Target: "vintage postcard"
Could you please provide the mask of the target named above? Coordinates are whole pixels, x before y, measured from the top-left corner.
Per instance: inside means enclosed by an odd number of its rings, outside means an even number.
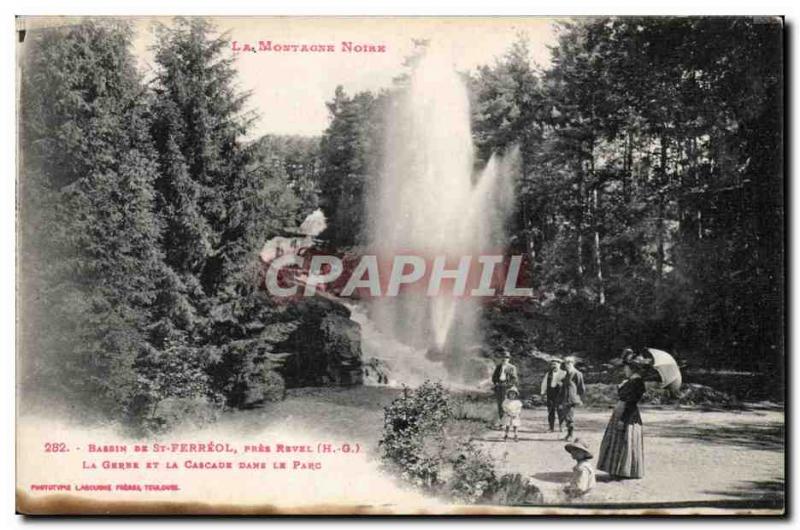
[[[781,515],[785,514],[784,26],[782,17],[19,17],[17,21],[17,340],[16,507],[20,514],[637,515]]]

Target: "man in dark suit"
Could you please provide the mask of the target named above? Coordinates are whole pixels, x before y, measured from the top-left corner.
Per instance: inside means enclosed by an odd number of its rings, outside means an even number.
[[[517,386],[518,382],[518,372],[516,367],[511,362],[511,354],[506,349],[500,362],[496,366],[492,376],[497,404],[499,417],[502,419],[504,415],[502,404],[505,398],[507,390],[513,386]]]
[[[546,374],[541,383],[541,395],[545,398],[548,412],[548,420],[550,433],[554,431],[556,415],[558,416],[559,424],[559,432],[561,431],[564,421],[562,416],[562,412],[559,408],[559,402],[562,380],[566,374],[561,368],[561,362],[557,359],[550,360],[550,369]]]
[[[567,434],[564,439],[569,441],[573,440],[574,428],[575,407],[582,404],[582,397],[585,393],[584,379],[582,373],[575,368],[575,358],[570,356],[566,358],[564,363],[565,375],[562,381],[559,402],[560,408],[562,412],[562,416],[567,427]]]

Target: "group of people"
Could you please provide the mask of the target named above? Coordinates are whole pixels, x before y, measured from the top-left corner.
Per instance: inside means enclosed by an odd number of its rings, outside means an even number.
[[[618,386],[618,400],[604,433],[598,454],[597,469],[605,472],[615,479],[642,478],[644,474],[644,457],[642,423],[638,405],[645,392],[645,385],[642,376],[649,365],[648,360],[626,347],[622,356],[624,379]],[[566,426],[565,449],[576,462],[570,482],[563,489],[571,497],[583,496],[595,485],[594,470],[591,463],[594,456],[589,447],[575,436],[575,409],[583,403],[582,399],[586,391],[583,374],[576,367],[576,358],[567,356],[563,361],[555,358],[550,361],[550,367],[541,382],[540,392],[546,403],[549,431],[554,432],[557,419],[560,433]],[[518,429],[521,425],[522,402],[520,398],[518,369],[511,361],[511,354],[506,351],[492,374],[499,416],[505,431],[504,440],[512,433],[514,441],[518,441]]]

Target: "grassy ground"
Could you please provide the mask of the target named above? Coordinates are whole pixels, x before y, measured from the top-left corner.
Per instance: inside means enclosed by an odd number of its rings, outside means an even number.
[[[376,387],[362,387],[347,388],[306,388],[289,390],[286,400],[274,403],[268,403],[261,407],[250,410],[229,412],[221,421],[223,428],[236,432],[258,431],[269,425],[279,424],[295,426],[300,430],[323,431],[336,437],[351,439],[369,448],[375,455],[383,426],[383,408],[401,394],[401,390]]]

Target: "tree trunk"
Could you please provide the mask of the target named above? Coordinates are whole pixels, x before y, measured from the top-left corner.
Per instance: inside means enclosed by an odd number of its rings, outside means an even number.
[[[523,214],[522,224],[525,236],[526,244],[526,248],[530,261],[530,265],[529,265],[531,281],[535,281],[535,270],[536,254],[533,222],[529,213],[528,200],[525,196],[522,201],[522,216]]]
[[[577,266],[579,283],[582,283],[583,273],[584,275],[583,254],[583,225],[584,207],[583,190],[584,184],[583,173],[583,169],[579,164],[578,171],[577,202],[578,204],[578,216],[576,225],[577,231]]]
[[[703,226],[702,213],[698,206],[696,213],[697,236],[697,239],[702,239],[703,237]]]
[[[530,214],[529,207],[529,197],[525,195],[522,201],[523,217],[524,217],[522,225],[524,228],[526,240],[526,246],[530,260],[530,274],[531,282],[535,281],[536,252],[533,221]],[[528,167],[526,151],[522,148],[521,157],[522,180],[528,179]]]
[[[623,171],[623,195],[626,205],[630,203],[631,199],[631,189],[633,182],[633,174],[632,170],[633,160],[633,148],[632,133],[629,131],[626,136],[625,154],[623,164],[624,164]]]
[[[594,236],[595,256],[596,274],[598,283],[599,295],[599,305],[605,305],[605,298],[603,274],[602,269],[602,259],[600,243],[599,222],[599,192],[597,186],[595,186],[593,192],[593,200]]]
[[[600,305],[605,305],[605,296],[602,271],[602,261],[600,245],[599,220],[599,191],[598,189],[600,184],[596,175],[594,153],[595,142],[593,138],[589,145],[589,158],[588,162],[589,166],[588,170],[591,178],[592,191],[591,214],[591,218],[594,230],[594,243],[595,271],[598,284],[598,300]]]
[[[657,185],[657,207],[656,230],[656,261],[657,283],[662,279],[665,258],[664,233],[665,199],[663,189],[667,182],[667,173],[666,169],[667,155],[667,142],[663,133],[660,139],[660,160],[659,177]]]

